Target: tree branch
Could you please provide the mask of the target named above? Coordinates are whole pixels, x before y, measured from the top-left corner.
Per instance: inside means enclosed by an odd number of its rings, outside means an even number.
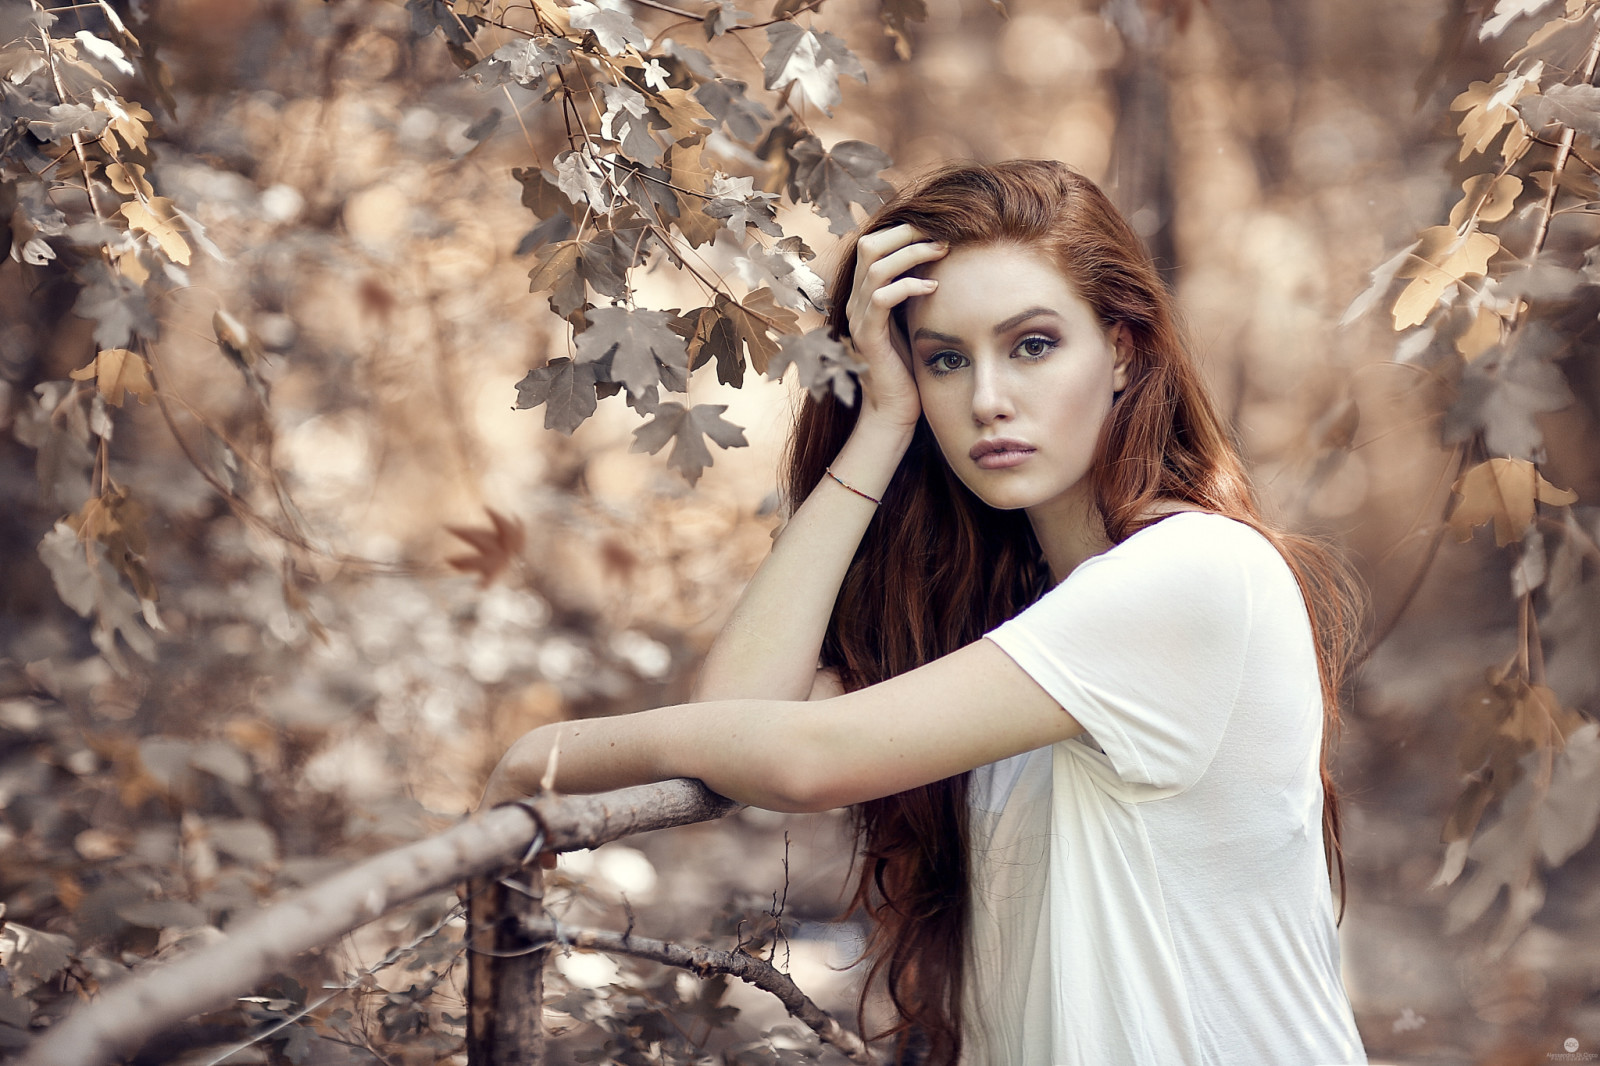
[[[843,1028],[831,1015],[821,1009],[794,984],[793,980],[770,963],[741,950],[725,951],[702,946],[688,947],[654,939],[599,930],[577,929],[543,919],[527,923],[524,930],[530,937],[557,941],[571,947],[645,959],[688,970],[702,977],[715,973],[733,976],[775,996],[791,1015],[815,1031],[821,1040],[863,1066],[872,1062],[860,1036]]]
[[[332,940],[404,904],[471,878],[516,867],[531,850],[562,851],[591,847],[632,834],[723,817],[738,806],[695,781],[675,780],[590,796],[546,795],[484,811],[438,835],[380,854],[233,925],[225,940],[123,980],[75,1011],[27,1050],[18,1066],[98,1066],[135,1050],[149,1039],[192,1016],[219,1007],[252,989],[301,952]]]

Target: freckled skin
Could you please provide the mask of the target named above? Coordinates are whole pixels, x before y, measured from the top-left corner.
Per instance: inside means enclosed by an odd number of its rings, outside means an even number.
[[[1092,511],[1086,480],[1101,427],[1117,390],[1125,386],[1128,334],[1122,326],[1108,330],[1047,255],[1029,247],[1004,244],[953,248],[946,257],[918,271],[939,283],[934,293],[909,299],[906,318],[914,374],[924,413],[947,462],[965,485],[992,507],[1025,510],[1044,540],[1045,527],[1081,527]],[[999,438],[1017,440],[1031,450],[1024,460],[1002,469],[984,469],[968,454],[976,443]]]

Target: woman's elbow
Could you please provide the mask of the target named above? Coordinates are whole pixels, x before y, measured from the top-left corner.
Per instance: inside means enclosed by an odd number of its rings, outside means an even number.
[[[834,809],[854,801],[845,795],[847,783],[841,776],[845,760],[840,757],[840,745],[822,720],[822,705],[797,701],[762,701],[757,714],[759,720],[738,731],[741,739],[728,750],[713,756],[701,750],[686,768],[704,773],[707,786],[745,804],[784,813],[815,813]]]
[[[835,784],[828,775],[825,761],[808,752],[806,743],[785,742],[772,744],[765,757],[744,760],[737,772],[737,779],[728,781],[729,797],[751,806],[782,813],[816,813],[833,809],[840,804],[834,800]],[[717,785],[707,782],[715,791]]]
[[[820,813],[851,805],[863,798],[860,783],[851,780],[837,749],[812,749],[806,744],[791,745],[777,760],[766,780],[773,796],[771,809],[791,813]]]

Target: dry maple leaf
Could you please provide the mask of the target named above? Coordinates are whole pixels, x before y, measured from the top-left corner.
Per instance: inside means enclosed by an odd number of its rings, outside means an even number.
[[[140,200],[130,200],[120,204],[119,211],[126,219],[130,229],[147,233],[170,259],[181,265],[188,265],[191,260],[191,250],[176,223],[177,213],[172,200],[164,197],[153,197],[147,203]]]
[[[154,385],[149,375],[149,367],[141,355],[126,349],[112,348],[100,351],[91,363],[68,374],[72,379],[82,381],[94,380],[98,389],[108,404],[121,407],[126,393],[131,393],[144,405],[154,394]]]
[[[1536,500],[1556,506],[1572,504],[1578,498],[1576,493],[1555,486],[1543,478],[1532,463],[1522,459],[1493,458],[1474,467],[1454,483],[1452,489],[1461,499],[1448,522],[1460,541],[1469,540],[1476,526],[1493,520],[1497,546],[1503,546],[1519,539],[1534,516]]]
[[[1515,175],[1480,174],[1462,182],[1463,196],[1453,208],[1449,217],[1449,226],[1453,229],[1458,228],[1476,213],[1476,220],[1481,223],[1491,223],[1501,221],[1510,214],[1524,187],[1523,181]]]
[[[1465,278],[1486,275],[1488,262],[1501,248],[1499,238],[1476,230],[1459,237],[1451,226],[1435,226],[1423,231],[1417,247],[1398,272],[1398,276],[1414,278],[1397,300],[1393,308],[1394,328],[1399,331],[1424,323],[1445,289]]]
[[[456,570],[479,574],[479,585],[485,588],[510,567],[513,561],[520,557],[526,542],[525,528],[520,520],[503,515],[491,508],[484,507],[491,524],[488,528],[445,526],[447,532],[466,542],[472,549],[471,553],[447,558],[446,563]]]

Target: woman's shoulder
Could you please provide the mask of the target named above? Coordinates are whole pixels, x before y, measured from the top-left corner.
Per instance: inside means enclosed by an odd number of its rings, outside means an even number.
[[[1191,508],[1172,508],[1108,550],[1084,562],[1068,579],[1077,578],[1077,585],[1111,585],[1128,591],[1153,585],[1162,587],[1168,595],[1211,597],[1252,587],[1266,588],[1294,582],[1293,573],[1277,546],[1252,524],[1219,513]]]
[[[1277,549],[1261,530],[1249,523],[1218,513],[1185,505],[1152,510],[1149,523],[1109,550],[1106,554],[1133,555],[1151,553],[1208,558],[1221,554],[1270,558],[1279,556]]]

